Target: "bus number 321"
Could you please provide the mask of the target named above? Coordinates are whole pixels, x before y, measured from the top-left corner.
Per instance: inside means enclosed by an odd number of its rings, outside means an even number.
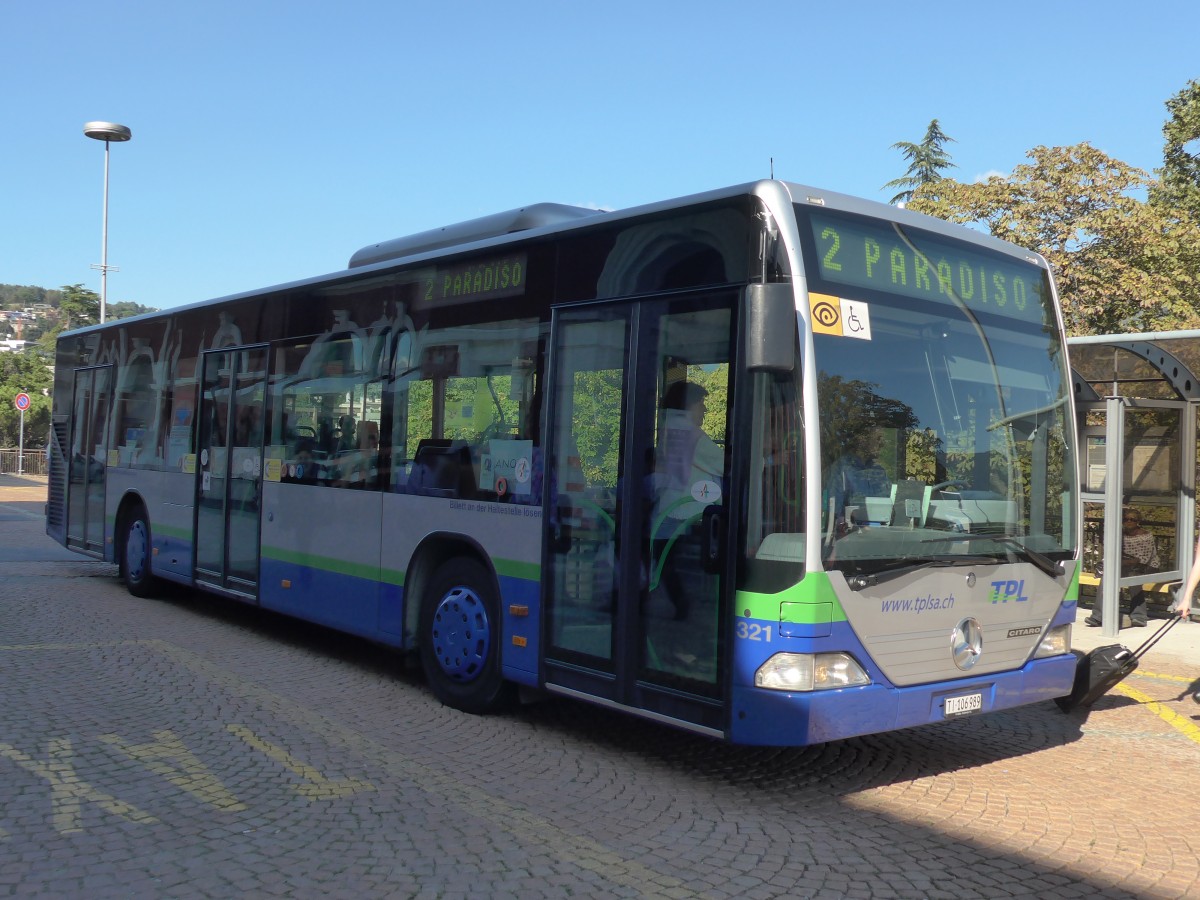
[[[765,642],[771,642],[772,638],[772,630],[773,626],[750,623],[743,621],[738,621],[736,628],[736,636],[740,639]]]

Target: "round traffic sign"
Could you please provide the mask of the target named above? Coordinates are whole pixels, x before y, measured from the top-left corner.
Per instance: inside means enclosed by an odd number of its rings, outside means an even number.
[[[30,398],[27,393],[21,392],[16,395],[15,400],[15,405],[17,409],[23,412],[29,408],[30,404]]]

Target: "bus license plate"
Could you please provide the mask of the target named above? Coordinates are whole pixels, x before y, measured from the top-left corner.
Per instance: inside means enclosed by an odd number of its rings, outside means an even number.
[[[982,709],[982,692],[954,697],[945,698],[944,713],[945,717],[953,717],[977,712]]]

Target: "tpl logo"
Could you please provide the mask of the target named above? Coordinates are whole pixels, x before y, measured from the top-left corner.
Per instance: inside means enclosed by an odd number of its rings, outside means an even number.
[[[1017,602],[1023,602],[1029,599],[1024,592],[1024,579],[1018,581],[1004,580],[991,582],[990,602],[994,604],[1006,602],[1013,600]]]

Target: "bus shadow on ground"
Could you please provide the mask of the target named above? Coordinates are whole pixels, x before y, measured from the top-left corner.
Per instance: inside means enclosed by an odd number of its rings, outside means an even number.
[[[1065,715],[1050,701],[1019,709],[797,748],[738,746],[576,701],[558,698],[521,708],[516,715],[531,728],[566,733],[616,752],[635,754],[702,778],[720,778],[734,784],[762,783],[789,790],[819,783],[827,791],[834,774],[840,790],[847,793],[987,765],[1073,743],[1081,739],[1083,716]]]
[[[529,701],[495,717],[565,740],[579,740],[617,752],[634,754],[701,778],[721,777],[733,783],[762,781],[776,785],[810,777],[828,786],[829,772],[836,771],[846,793],[903,781],[982,766],[1078,741],[1090,710],[1080,709],[1064,715],[1051,700],[1021,708],[805,747],[738,746],[577,700],[537,694]],[[429,693],[416,656],[316,624],[181,585],[164,582],[153,600],[252,632],[270,641],[315,653],[374,674],[395,679],[406,687]],[[1100,703],[1137,703],[1131,699],[1112,694]]]
[[[296,618],[229,597],[209,593],[184,585],[164,581],[157,584],[153,597],[143,600],[130,597],[133,602],[160,603],[191,614],[199,614],[206,620],[242,629],[281,647],[291,647],[327,657],[375,674],[398,677],[407,684],[424,687],[424,680],[415,655],[319,624]],[[118,577],[113,580],[124,591],[124,586]]]

